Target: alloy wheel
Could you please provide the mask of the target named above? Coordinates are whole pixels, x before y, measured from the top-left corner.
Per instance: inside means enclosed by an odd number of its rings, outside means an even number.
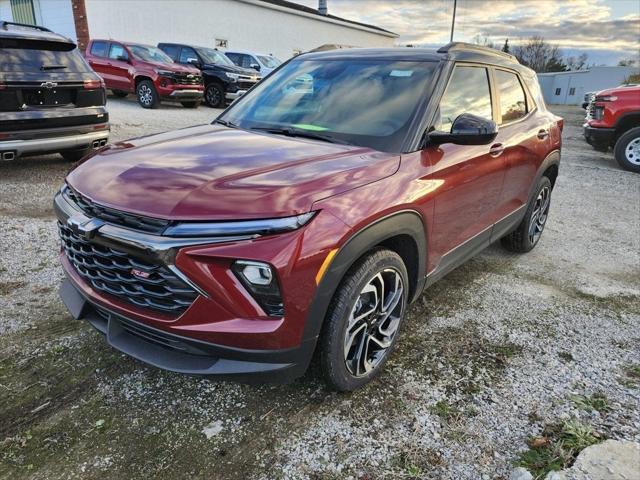
[[[138,90],[138,95],[141,103],[147,106],[151,105],[153,101],[153,93],[151,89],[146,85],[141,85]]]
[[[208,87],[205,93],[206,100],[209,106],[218,106],[221,100],[221,93],[219,89],[215,87]]]
[[[635,165],[640,165],[640,137],[634,139],[628,143],[625,149],[625,156],[627,160],[631,163]]]
[[[551,192],[550,187],[546,186],[539,192],[531,217],[528,234],[531,244],[534,246],[539,239],[545,226],[548,215],[550,203],[550,198]]]
[[[370,279],[362,289],[351,311],[344,337],[344,358],[347,369],[353,376],[360,377],[367,375],[383,361],[392,345],[405,309],[405,301],[403,280],[399,272],[394,268],[385,268]]]

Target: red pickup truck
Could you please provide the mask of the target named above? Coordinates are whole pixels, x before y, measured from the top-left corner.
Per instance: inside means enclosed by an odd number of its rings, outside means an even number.
[[[623,86],[598,92],[588,106],[586,121],[583,127],[585,140],[597,150],[607,151],[610,146],[614,149],[615,158],[622,168],[631,171],[640,173],[640,86]]]
[[[157,47],[111,40],[99,40],[95,39],[90,41],[86,51],[85,57],[95,72],[103,78],[107,88],[117,97],[124,97],[131,93],[136,93],[139,104],[144,108],[156,108],[162,99],[180,102],[184,107],[195,108],[200,104],[203,97],[204,88],[201,72],[194,67],[177,64]]]

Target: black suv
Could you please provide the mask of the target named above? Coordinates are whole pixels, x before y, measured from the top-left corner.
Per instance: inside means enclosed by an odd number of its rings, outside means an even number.
[[[204,78],[205,90],[205,101],[210,107],[223,108],[228,101],[232,101],[239,97],[261,80],[261,75],[254,70],[238,67],[221,52],[215,49],[184,44],[170,43],[159,43],[157,46],[176,62],[195,66],[201,70]]]
[[[106,145],[109,133],[108,114],[105,107],[106,93],[102,80],[88,65],[72,41],[43,27],[0,21],[0,159],[11,160],[24,154],[60,152],[65,159],[72,161],[78,160],[91,151]]]

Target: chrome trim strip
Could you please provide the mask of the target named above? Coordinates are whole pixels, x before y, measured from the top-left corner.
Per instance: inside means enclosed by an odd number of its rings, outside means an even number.
[[[199,293],[201,295],[207,298],[211,298],[209,294],[202,289],[179,270],[177,266],[173,265],[166,265],[173,273]]]
[[[16,140],[0,141],[0,151],[16,151],[17,155],[27,153],[53,151],[68,149],[79,147],[91,146],[92,142],[97,140],[108,139],[109,133],[109,129],[88,133],[55,137],[49,137],[40,139],[24,140]]]

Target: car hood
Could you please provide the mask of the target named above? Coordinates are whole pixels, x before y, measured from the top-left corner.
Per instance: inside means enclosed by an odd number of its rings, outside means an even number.
[[[392,175],[399,167],[400,155],[379,152],[368,148],[333,144],[314,140],[253,132],[216,125],[203,125],[121,142],[104,149],[86,160],[68,175],[67,181],[70,186],[94,202],[117,209],[151,217],[181,220],[225,220],[280,217],[308,212],[316,201]]]
[[[150,67],[161,70],[165,70],[174,72],[185,73],[200,74],[200,71],[194,67],[183,65],[176,63],[167,63],[157,62],[143,61],[137,60],[142,63]]]
[[[259,76],[259,74],[256,70],[243,68],[238,66],[232,66],[220,64],[206,64],[203,66],[203,70],[212,69],[216,69],[221,71],[235,73],[243,75],[252,76]]]

